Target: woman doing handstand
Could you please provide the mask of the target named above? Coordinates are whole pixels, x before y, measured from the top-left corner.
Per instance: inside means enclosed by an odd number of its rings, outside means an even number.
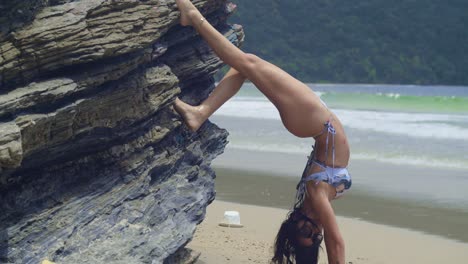
[[[212,26],[189,0],[175,0],[181,14],[181,25],[194,27],[219,57],[231,67],[227,73],[207,99],[198,106],[191,106],[176,98],[175,109],[180,113],[191,130],[196,131],[210,116],[239,90],[245,80],[249,79],[276,107],[287,130],[297,137],[314,137],[315,145],[298,186],[297,201],[286,219],[282,224],[276,239],[274,256],[272,261],[278,263],[292,263],[293,258],[298,263],[316,263],[322,236],[325,240],[329,264],[345,264],[345,246],[330,201],[338,197],[351,186],[351,179],[347,169],[350,153],[348,142],[342,124],[334,113],[330,111],[317,95],[306,85],[276,66],[252,54],[245,53],[230,42]]]

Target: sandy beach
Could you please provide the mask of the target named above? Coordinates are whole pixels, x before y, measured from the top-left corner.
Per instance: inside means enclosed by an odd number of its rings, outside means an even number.
[[[468,168],[466,151],[468,144],[466,131],[468,120],[465,115],[434,111],[420,112],[416,115],[412,105],[426,102],[436,95],[427,94],[427,86],[416,89],[431,98],[412,96],[412,103],[405,108],[394,98],[386,94],[406,95],[406,87],[392,86],[362,92],[375,100],[385,100],[385,105],[371,105],[363,109],[362,93],[355,96],[355,101],[349,91],[362,88],[358,85],[352,89],[334,90],[319,89],[319,94],[340,117],[345,127],[352,151],[351,159],[348,165],[353,179],[352,188],[344,197],[332,202],[346,245],[346,264],[412,263],[467,263],[468,255]],[[193,240],[188,246],[201,254],[198,264],[239,263],[268,263],[273,254],[272,246],[278,229],[294,200],[297,182],[300,178],[313,142],[309,139],[302,139],[292,136],[283,126],[276,108],[255,89],[251,89],[246,85],[235,98],[224,105],[210,120],[230,132],[229,144],[224,153],[212,162],[216,172],[216,201],[207,208],[207,218],[199,225]],[[224,211],[239,210],[244,227],[239,229],[220,227]],[[327,263],[326,248],[322,249],[320,264]]]
[[[418,231],[468,243],[468,210],[466,206],[466,191],[468,187],[468,178],[459,177],[456,185],[449,182],[448,175],[464,175],[467,171],[433,169],[429,170],[415,166],[396,166],[392,164],[354,160],[350,167],[353,177],[353,185],[351,190],[342,198],[332,202],[337,215],[385,225],[399,227]],[[217,176],[216,181],[217,200],[285,209],[289,209],[294,202],[295,188],[305,160],[303,155],[288,154],[227,149],[225,153],[213,162]],[[457,202],[447,203],[442,203],[437,199],[444,196],[458,196]]]
[[[203,223],[198,227],[193,240],[187,247],[202,253],[197,264],[242,263],[268,263],[272,255],[272,245],[277,231],[287,212],[286,210],[268,207],[255,206],[221,201],[215,201],[207,208],[207,215]],[[440,237],[409,230],[381,225],[350,218],[338,217],[338,221],[346,243],[347,263],[368,264],[422,263],[426,264],[435,263],[464,263],[468,257],[468,244],[457,242]],[[228,210],[239,211],[243,228],[226,228],[218,225],[223,219],[223,213]],[[323,244],[320,263],[326,263],[326,250]]]

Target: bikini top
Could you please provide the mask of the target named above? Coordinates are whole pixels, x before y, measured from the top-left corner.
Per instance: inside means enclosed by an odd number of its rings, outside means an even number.
[[[296,200],[295,205],[294,203],[294,208],[297,208],[301,206],[304,199],[305,189],[305,184],[304,180],[308,176],[307,173],[313,163],[317,161],[315,152],[317,149],[317,140],[312,147],[311,153],[308,157],[308,160],[305,167],[300,181],[296,188],[297,189]],[[331,122],[334,119],[331,117],[328,121],[324,123],[324,128],[321,133],[317,136],[327,133],[326,141],[325,152],[326,159],[324,163],[325,164],[328,157],[329,141],[331,136],[332,144],[332,162],[331,173],[333,176],[333,171],[335,168],[335,137],[336,131]]]

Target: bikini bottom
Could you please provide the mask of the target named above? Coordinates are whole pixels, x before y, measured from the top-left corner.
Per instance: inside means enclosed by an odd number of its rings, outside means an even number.
[[[317,172],[313,173],[307,176],[302,178],[298,185],[298,195],[303,196],[306,192],[306,183],[309,181],[313,181],[317,184],[320,182],[325,182],[333,186],[336,190],[336,194],[335,198],[342,196],[346,191],[350,189],[352,182],[351,176],[347,168],[337,167],[333,168],[325,165],[319,161],[313,160],[311,166],[318,165],[324,170]]]

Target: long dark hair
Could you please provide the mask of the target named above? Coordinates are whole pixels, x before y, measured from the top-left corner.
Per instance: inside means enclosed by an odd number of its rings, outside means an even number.
[[[275,240],[274,251],[274,255],[271,261],[272,263],[281,264],[314,264],[318,263],[318,258],[321,240],[311,246],[305,246],[300,244],[298,240],[299,231],[298,222],[305,217],[310,222],[314,225],[317,226],[313,220],[302,214],[299,208],[293,209],[295,210],[290,211],[285,221],[282,223]]]

